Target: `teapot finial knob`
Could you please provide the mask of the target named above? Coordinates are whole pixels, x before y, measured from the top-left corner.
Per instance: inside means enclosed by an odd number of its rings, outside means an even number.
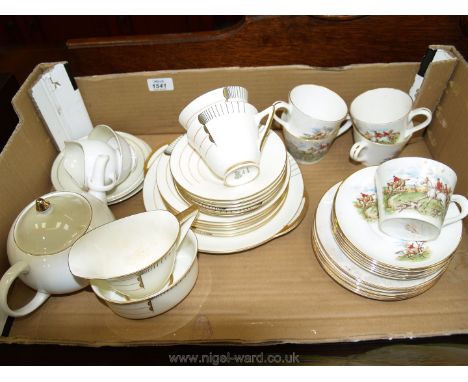
[[[47,210],[50,206],[50,202],[49,202],[42,198],[38,198],[35,203],[36,205],[36,210],[39,212],[43,212]]]

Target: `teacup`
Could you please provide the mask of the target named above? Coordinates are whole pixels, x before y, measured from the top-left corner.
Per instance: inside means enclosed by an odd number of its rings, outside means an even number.
[[[355,126],[370,141],[383,144],[392,144],[409,139],[414,133],[428,126],[432,118],[432,114],[430,110],[426,108],[419,108],[413,109],[413,100],[408,94],[401,90],[389,88],[377,88],[363,93],[354,99],[350,107],[350,113]],[[418,116],[423,116],[427,118],[424,121],[415,125],[412,124],[413,119]]]
[[[11,317],[18,317],[27,315],[43,304],[51,294],[67,294],[81,289],[88,285],[88,281],[74,276],[70,271],[68,264],[68,258],[71,247],[76,240],[97,227],[114,220],[113,216],[107,205],[90,196],[69,192],[52,192],[32,202],[18,215],[9,232],[7,243],[7,255],[11,265],[0,281],[0,308]],[[14,310],[9,307],[7,300],[8,292],[15,278],[20,278],[25,284],[37,291],[33,299],[21,308]]]
[[[64,158],[63,165],[65,169],[81,189],[85,190],[89,189],[99,192],[105,192],[111,190],[117,185],[118,175],[118,162],[115,151],[112,147],[105,143],[100,141],[85,139],[73,141],[66,141],[63,152]]]
[[[213,172],[228,186],[236,186],[250,182],[258,176],[261,150],[273,121],[274,107],[272,106],[258,113],[255,107],[242,101],[228,101],[217,103],[204,109],[192,123],[187,130],[187,137],[190,144],[200,155]],[[265,125],[261,125],[263,118],[267,118]]]
[[[336,136],[336,130],[335,134],[329,135],[325,138],[319,140],[315,139],[311,139],[307,136],[297,136],[290,133],[287,129],[283,129],[283,133],[287,149],[298,163],[307,164],[315,163],[322,159],[328,152]]]
[[[392,159],[380,165],[377,169],[375,177],[379,215],[379,228],[385,233],[393,237],[405,240],[420,241],[434,240],[439,236],[441,229],[445,226],[457,222],[468,215],[468,202],[465,196],[452,194],[457,181],[456,173],[450,168],[444,164],[430,159],[414,157]],[[452,201],[460,206],[460,213],[454,217],[446,218],[448,207]]]
[[[197,119],[198,115],[206,108],[216,103],[224,101],[239,101],[247,103],[248,101],[248,90],[240,86],[226,86],[224,87],[215,89],[203,94],[192,101],[183,109],[179,116],[179,122],[186,131],[193,121]]]
[[[409,138],[403,141],[392,144],[383,144],[371,141],[364,137],[355,126],[353,129],[353,134],[355,142],[350,151],[350,158],[367,166],[373,166],[378,165],[397,156],[402,150],[408,142]]]
[[[130,174],[135,169],[137,161],[135,153],[133,149],[129,144],[126,139],[107,125],[97,125],[88,136],[88,140],[95,140],[104,142],[115,150],[117,161],[117,184],[122,183]]]
[[[150,211],[126,217],[104,225],[94,230],[76,241],[70,251],[69,264],[71,272],[78,277],[100,282],[106,284],[118,293],[131,299],[144,298],[153,294],[163,288],[172,273],[177,250],[187,234],[198,214],[198,210],[194,207],[190,207],[176,216],[167,211],[159,210]]]
[[[295,135],[296,137],[305,136],[309,139],[322,140],[330,136],[338,136],[342,134],[350,128],[352,123],[348,115],[348,109],[346,103],[338,94],[327,88],[321,86],[309,84],[304,84],[293,88],[289,94],[289,102],[279,101],[275,102],[275,106],[276,110],[285,110],[284,115],[286,119],[275,116],[275,120],[285,128],[291,135]]]

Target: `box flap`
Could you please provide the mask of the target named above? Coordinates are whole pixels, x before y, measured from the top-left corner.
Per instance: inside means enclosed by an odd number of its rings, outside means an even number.
[[[29,95],[29,90],[40,75],[55,64],[41,64],[36,67],[11,101],[19,119],[19,123],[0,155],[0,196],[2,207],[0,211],[0,242],[5,243],[11,225],[18,214],[33,198],[49,191],[51,186],[50,179],[50,169],[53,159],[57,153]],[[0,250],[0,272],[3,273],[8,268],[8,261],[4,244]]]

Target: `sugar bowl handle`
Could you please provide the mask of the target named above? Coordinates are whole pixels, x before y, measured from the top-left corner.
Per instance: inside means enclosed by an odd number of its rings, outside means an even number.
[[[16,310],[11,310],[7,303],[8,292],[14,280],[22,274],[29,272],[29,265],[23,261],[19,261],[9,268],[0,281],[0,308],[7,314],[12,317],[19,317],[24,316],[34,311],[44,303],[50,295],[48,293],[37,291],[33,299],[24,306]]]

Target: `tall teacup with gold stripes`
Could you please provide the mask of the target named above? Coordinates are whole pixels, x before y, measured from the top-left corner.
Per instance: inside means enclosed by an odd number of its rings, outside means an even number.
[[[229,186],[236,186],[248,183],[258,177],[261,150],[269,131],[274,113],[273,105],[259,113],[255,107],[248,103],[241,101],[231,100],[216,103],[203,109],[187,128],[187,135],[189,143],[203,159],[210,169]],[[267,121],[262,124],[263,119]]]

